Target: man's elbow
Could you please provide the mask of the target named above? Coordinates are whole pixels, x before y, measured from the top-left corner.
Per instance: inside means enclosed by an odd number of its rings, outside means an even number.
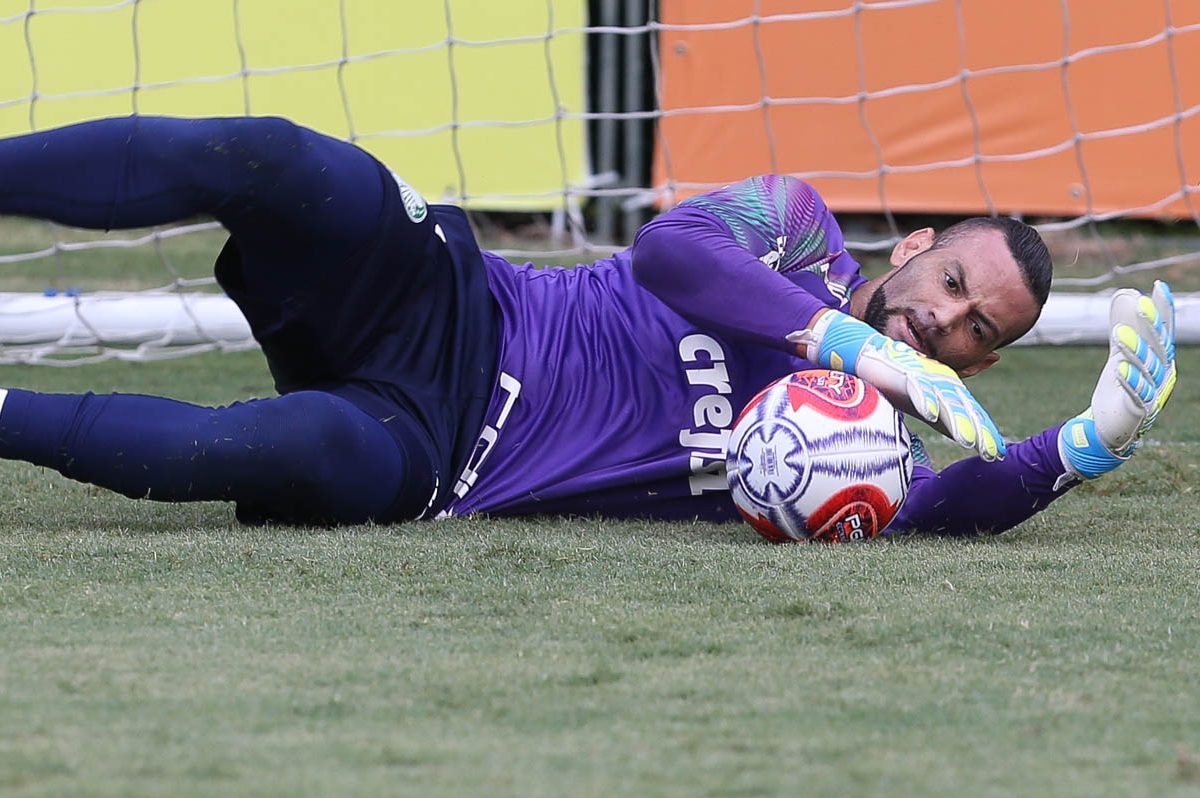
[[[652,221],[640,229],[635,238],[630,251],[632,272],[636,282],[643,287],[651,290],[662,283],[671,262],[671,236]]]

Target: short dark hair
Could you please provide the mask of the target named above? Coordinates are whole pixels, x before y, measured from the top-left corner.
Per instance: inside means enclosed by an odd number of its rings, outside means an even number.
[[[935,236],[931,249],[936,249],[964,236],[983,230],[997,230],[1003,234],[1010,252],[1020,269],[1025,282],[1040,307],[1044,306],[1050,290],[1052,274],[1052,260],[1046,245],[1038,232],[1031,226],[1011,217],[975,217],[953,224]]]

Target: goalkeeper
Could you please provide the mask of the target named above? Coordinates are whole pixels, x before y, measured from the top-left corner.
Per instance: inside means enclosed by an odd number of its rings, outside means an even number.
[[[576,269],[533,269],[478,250],[462,211],[426,201],[364,151],[278,119],[177,119],[133,117],[98,121],[0,141],[0,212],[101,229],[140,227],[210,214],[231,233],[215,267],[218,282],[243,311],[266,357],[280,396],[209,408],[152,396],[0,392],[0,456],[34,463],[129,496],[169,501],[234,501],[241,521],[314,524],[399,521],[440,515],[557,513],[721,520],[737,518],[723,477],[724,448],[735,414],[757,390],[781,375],[816,364],[856,372],[896,404],[976,453],[940,472],[918,465],[908,500],[892,528],[958,533],[1009,528],[1044,507],[1078,480],[1098,477],[1128,459],[1168,398],[1175,379],[1172,302],[1164,285],[1149,298],[1130,291],[1113,299],[1113,343],[1089,410],[1020,443],[1009,444],[961,380],[996,363],[998,350],[1032,327],[1048,294],[1051,261],[1037,233],[1013,219],[971,219],[940,233],[917,230],[895,246],[888,274],[868,282],[846,250],[836,221],[810,186],[788,177],[761,176],[689,200],[643,227],[630,250]]]

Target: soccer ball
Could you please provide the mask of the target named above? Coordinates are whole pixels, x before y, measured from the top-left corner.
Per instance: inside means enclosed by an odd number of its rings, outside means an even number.
[[[727,474],[733,500],[741,515],[762,535],[773,542],[806,541],[841,542],[874,538],[891,522],[906,497],[912,474],[911,437],[900,415],[872,385],[844,372],[816,369],[793,373],[770,384],[750,401],[732,427],[727,454]]]

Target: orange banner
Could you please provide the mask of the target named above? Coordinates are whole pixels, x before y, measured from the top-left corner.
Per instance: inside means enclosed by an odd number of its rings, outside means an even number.
[[[1200,207],[1200,193],[1184,201],[1185,187],[1200,185],[1200,4],[1192,0],[1135,3],[1128,0],[1070,0],[1066,16],[1059,0],[920,0],[907,4],[837,0],[661,0],[662,111],[654,172],[656,187],[676,187],[675,199],[761,172],[791,173],[811,180],[835,210],[970,214],[991,212],[1063,216],[1115,213],[1156,217],[1191,217]]]

